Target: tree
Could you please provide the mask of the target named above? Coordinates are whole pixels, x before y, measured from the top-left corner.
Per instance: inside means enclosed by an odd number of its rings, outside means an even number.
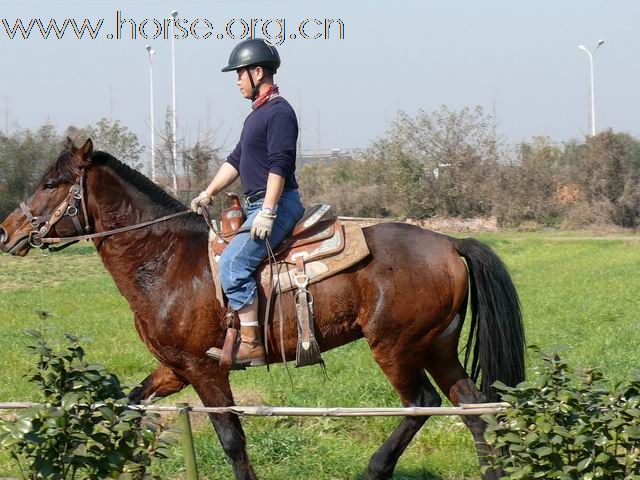
[[[189,183],[188,190],[202,190],[208,186],[214,173],[223,161],[219,155],[219,148],[215,147],[211,144],[209,139],[198,140],[192,147],[183,146],[180,151],[184,171]]]
[[[588,139],[575,153],[578,158],[572,160],[573,167],[570,175],[583,191],[583,201],[591,209],[599,208],[608,213],[609,221],[624,227],[635,227],[639,224],[640,210],[640,142],[626,133],[615,133],[611,131],[606,131]]]
[[[37,182],[47,167],[56,159],[62,148],[62,138],[58,136],[53,125],[45,124],[36,130],[22,129],[10,136],[0,136],[0,219],[4,218],[31,194]]]
[[[563,178],[562,173],[564,166],[563,152],[546,137],[535,137],[531,143],[522,143],[519,147],[518,158],[510,162],[504,162],[497,166],[497,179],[493,196],[493,211],[501,225],[519,225],[525,222],[532,222],[543,225],[555,225],[559,222],[562,205],[559,195],[563,185],[571,186],[570,177]]]
[[[473,110],[467,108],[453,112],[445,106],[429,114],[421,110],[414,118],[401,111],[385,135],[373,142],[364,154],[372,182],[380,185],[385,191],[383,201],[389,210],[399,217],[423,218],[438,214],[442,215],[469,216],[487,214],[492,211],[492,193],[500,139],[495,136],[492,118],[484,113],[480,107]]]
[[[159,181],[163,186],[171,188],[173,191],[174,181],[177,185],[177,166],[173,156],[173,140],[172,117],[172,112],[170,108],[166,109],[164,124],[162,131],[158,134],[161,140],[156,148],[156,166],[159,172],[164,175],[167,181]],[[176,139],[176,148],[178,148],[178,142]],[[175,194],[178,192],[172,192]]]
[[[141,170],[143,165],[140,159],[140,154],[144,151],[144,147],[140,145],[137,135],[132,132],[118,120],[113,121],[106,118],[103,118],[97,122],[95,126],[88,126],[86,129],[94,144],[98,150],[102,150],[108,152],[122,162],[127,164],[136,169]]]
[[[299,172],[298,179],[305,203],[309,205],[320,203],[330,203],[338,213],[342,215],[377,217],[382,217],[396,214],[387,209],[388,203],[384,198],[386,188],[372,178],[376,175],[372,170],[373,166],[371,162],[361,158],[339,157],[330,163],[320,162],[306,164]]]

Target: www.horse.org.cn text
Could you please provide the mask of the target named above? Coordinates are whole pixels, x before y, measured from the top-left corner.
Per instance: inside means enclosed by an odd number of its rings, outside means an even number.
[[[120,40],[142,40],[171,39],[172,33],[176,40],[192,39],[197,40],[240,40],[259,37],[274,45],[281,45],[288,40],[343,40],[345,36],[345,22],[338,18],[325,19],[307,18],[295,21],[288,21],[284,18],[233,18],[218,23],[205,18],[152,18],[134,19],[125,17],[121,11],[117,9],[111,30],[104,25],[108,23],[105,18],[93,19],[78,19],[72,18],[56,19],[52,18],[10,19],[4,18],[0,19],[0,39],[4,37],[10,40],[26,40],[35,38],[60,40],[66,38],[81,40],[111,39]]]

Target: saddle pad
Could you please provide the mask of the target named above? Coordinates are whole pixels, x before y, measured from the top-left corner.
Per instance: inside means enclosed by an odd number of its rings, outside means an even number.
[[[359,225],[351,224],[343,224],[343,235],[340,241],[344,241],[344,247],[337,253],[329,256],[319,255],[315,260],[305,261],[305,270],[309,280],[309,284],[313,284],[339,273],[347,268],[352,266],[368,256],[370,252],[362,229]],[[295,267],[285,262],[280,262],[273,266],[273,283],[275,291],[283,293],[297,288],[295,281]],[[269,264],[263,265],[258,270],[263,291],[268,292],[269,286]]]

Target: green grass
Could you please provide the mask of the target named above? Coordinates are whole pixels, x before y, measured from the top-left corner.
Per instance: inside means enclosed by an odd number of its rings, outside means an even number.
[[[573,366],[599,365],[612,381],[621,380],[639,365],[637,320],[640,304],[637,293],[640,289],[640,243],[631,235],[628,240],[571,240],[555,234],[502,233],[475,236],[493,247],[509,265],[522,299],[528,343],[548,349],[559,349]],[[102,363],[126,381],[138,382],[154,368],[155,361],[135,334],[131,312],[91,248],[70,249],[70,254],[42,258],[37,254],[21,259],[0,255],[0,348],[1,354],[0,401],[37,399],[37,395],[23,377],[34,360],[26,354],[24,329],[42,326],[35,310],[46,310],[56,315],[46,322],[53,342],[67,332],[93,338],[86,348],[91,359]],[[274,480],[309,478],[321,480],[358,478],[365,469],[369,457],[399,422],[398,418],[336,419],[246,418],[244,422],[251,457],[260,479]],[[318,368],[292,369],[293,389],[283,368],[277,365],[269,375],[264,369],[233,373],[232,381],[239,403],[302,406],[399,406],[397,397],[371,358],[366,344],[361,341],[325,354],[330,380],[325,382]],[[458,479],[479,477],[472,440],[458,418],[430,419],[399,462],[395,479]],[[203,416],[195,419],[198,460],[202,479],[233,478],[230,469],[211,426]],[[184,477],[181,454],[177,448],[175,457],[162,465],[163,478]],[[0,452],[0,476],[16,474],[9,459]],[[195,393],[190,389],[163,402],[172,403],[181,399],[194,400]]]

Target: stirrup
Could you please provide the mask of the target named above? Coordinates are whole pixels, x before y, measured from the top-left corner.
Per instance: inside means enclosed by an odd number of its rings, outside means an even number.
[[[247,367],[262,366],[267,365],[266,355],[260,358],[240,360],[240,361],[234,356],[232,364],[230,369],[246,369]],[[222,349],[216,347],[212,347],[205,353],[208,357],[218,361],[219,362],[222,356]],[[249,344],[256,344],[262,346],[261,342],[243,342]],[[234,354],[237,355],[238,347],[236,347]],[[242,341],[239,343],[243,343]]]

